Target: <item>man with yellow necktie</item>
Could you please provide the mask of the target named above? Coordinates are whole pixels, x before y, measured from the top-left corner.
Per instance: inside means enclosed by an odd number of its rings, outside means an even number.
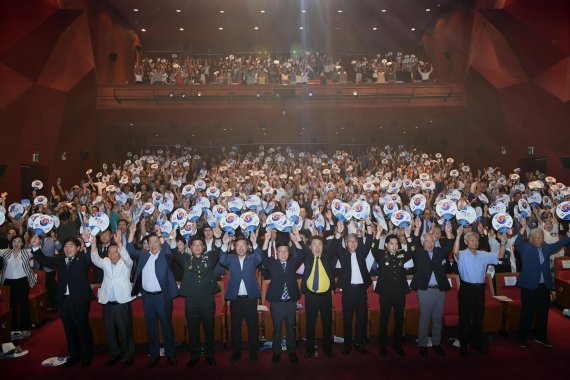
[[[304,356],[311,359],[315,354],[315,332],[317,317],[320,310],[323,333],[322,344],[324,353],[329,358],[334,356],[331,348],[332,342],[332,297],[331,292],[334,288],[335,284],[334,279],[334,262],[336,257],[333,251],[325,250],[324,245],[324,240],[318,236],[312,236],[309,248],[302,244],[303,248],[301,254],[305,268],[303,276],[301,289],[305,296],[306,328],[306,338],[307,348]]]

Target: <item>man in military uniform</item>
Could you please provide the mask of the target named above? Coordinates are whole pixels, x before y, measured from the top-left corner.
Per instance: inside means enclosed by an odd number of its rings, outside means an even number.
[[[172,259],[183,267],[184,271],[180,287],[179,294],[185,297],[185,310],[189,336],[191,356],[187,366],[194,367],[197,363],[201,355],[200,332],[200,325],[204,327],[205,339],[204,354],[208,364],[214,366],[216,362],[214,355],[214,329],[215,307],[214,294],[220,291],[214,272],[219,259],[219,250],[205,252],[206,245],[202,237],[193,237],[190,247],[191,254],[185,254],[174,249]]]
[[[406,294],[409,293],[409,289],[403,264],[412,258],[411,252],[408,253],[400,248],[398,236],[390,233],[385,239],[385,249],[379,249],[379,242],[382,232],[382,227],[379,226],[374,240],[372,244],[372,253],[375,259],[378,264],[379,270],[378,280],[374,291],[380,294],[380,322],[379,333],[380,355],[384,356],[387,355],[387,328],[389,316],[392,309],[394,310],[394,319],[393,346],[395,351],[400,355],[405,355],[402,345],[403,323]],[[410,235],[410,228],[405,229],[406,238],[411,242]]]

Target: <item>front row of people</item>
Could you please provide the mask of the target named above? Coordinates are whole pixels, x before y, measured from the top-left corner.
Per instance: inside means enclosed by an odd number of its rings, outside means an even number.
[[[80,254],[82,243],[77,239],[66,239],[63,249],[65,254],[58,258],[43,256],[37,239],[32,241],[34,257],[44,266],[55,269],[58,275],[58,296],[69,354],[65,367],[70,367],[81,361],[83,368],[91,365],[92,341],[88,318],[90,303],[95,298],[87,277],[91,262],[102,270],[104,275],[98,298],[103,307],[103,316],[110,356],[107,365],[112,366],[122,359],[126,368],[133,364],[134,349],[131,302],[138,293],[142,295],[150,358],[147,366],[154,367],[160,360],[158,321],[162,330],[165,354],[170,365],[177,366],[172,321],[172,299],[179,295],[184,297],[191,356],[187,364],[190,368],[197,364],[202,352],[208,365],[216,365],[214,354],[214,335],[215,293],[220,291],[217,280],[220,264],[230,272],[225,295],[230,304],[231,336],[233,353],[230,360],[235,364],[242,356],[242,322],[247,324],[249,357],[252,362],[258,362],[258,300],[261,296],[257,280],[257,268],[263,264],[265,276],[270,278],[267,294],[273,325],[273,363],[279,362],[281,351],[281,331],[285,324],[289,361],[296,363],[295,315],[300,293],[297,283],[297,270],[302,264],[301,289],[305,296],[307,344],[305,358],[315,356],[315,334],[317,317],[320,312],[323,333],[322,348],[327,357],[332,357],[332,293],[337,285],[341,290],[344,330],[343,355],[348,355],[353,347],[361,353],[369,353],[365,344],[368,288],[371,284],[371,277],[366,265],[366,256],[371,252],[380,269],[375,290],[380,296],[380,355],[387,356],[387,329],[390,312],[394,311],[393,349],[398,355],[405,355],[402,345],[404,306],[409,288],[403,264],[412,258],[417,270],[409,286],[417,292],[420,309],[418,340],[420,356],[428,356],[428,326],[432,324],[432,350],[439,355],[445,354],[441,344],[442,321],[446,292],[450,287],[444,267],[448,253],[453,249],[461,280],[458,297],[460,354],[467,357],[469,347],[484,353],[488,352],[482,333],[485,292],[485,276],[488,265],[496,265],[505,254],[507,238],[501,237],[498,252],[479,251],[479,234],[470,232],[463,235],[463,227],[459,227],[454,240],[450,223],[445,226],[446,242],[436,241],[430,233],[421,234],[421,221],[417,220],[404,230],[408,249],[402,251],[400,239],[394,234],[383,235],[381,226],[375,228],[369,220],[362,225],[361,237],[350,233],[342,240],[345,224],[338,222],[333,240],[314,236],[306,243],[297,230],[290,234],[291,243],[278,243],[275,257],[268,250],[273,235],[268,230],[261,250],[257,243],[257,233],[234,237],[215,229],[213,234],[222,247],[207,251],[204,239],[197,236],[192,238],[189,252],[178,252],[175,239],[166,240],[160,233],[147,235],[148,250],[137,250],[134,245],[136,224],[130,226],[125,248],[120,231],[108,249],[108,257],[101,258],[97,251],[96,239],[86,231],[82,237],[91,254]],[[554,244],[544,244],[541,230],[532,230],[528,243],[520,233],[515,242],[524,265],[517,285],[522,289],[522,312],[518,338],[520,347],[526,347],[532,317],[537,314],[536,342],[551,348],[547,335],[549,289],[553,286],[547,255],[570,243],[570,234]],[[184,269],[179,289],[170,268],[172,260]],[[133,261],[130,257],[137,258],[133,285],[130,280]],[[200,343],[200,327],[204,328],[205,344]],[[340,273],[334,273],[337,258],[341,266]],[[353,317],[356,317],[354,339],[352,335]],[[524,220],[519,225],[526,227]]]

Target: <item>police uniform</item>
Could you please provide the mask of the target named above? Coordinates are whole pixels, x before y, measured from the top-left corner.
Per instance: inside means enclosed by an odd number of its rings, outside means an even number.
[[[381,349],[385,349],[387,345],[387,328],[389,316],[392,308],[394,311],[394,323],[393,344],[395,348],[401,348],[403,329],[403,323],[406,294],[409,293],[409,288],[406,278],[404,263],[412,258],[412,254],[400,249],[393,254],[385,250],[379,249],[379,240],[374,240],[372,247],[372,253],[378,265],[379,273],[375,289],[375,292],[379,294],[380,300],[380,318],[379,341]]]
[[[199,258],[192,254],[182,254],[175,250],[173,252],[173,260],[180,264],[184,268],[184,272],[180,286],[179,294],[185,297],[185,311],[188,329],[191,355],[191,359],[198,358],[201,352],[200,337],[200,324],[204,329],[205,337],[204,354],[207,359],[214,358],[214,325],[215,305],[214,294],[221,290],[216,280],[215,269],[219,259],[219,253],[218,249],[204,253]]]

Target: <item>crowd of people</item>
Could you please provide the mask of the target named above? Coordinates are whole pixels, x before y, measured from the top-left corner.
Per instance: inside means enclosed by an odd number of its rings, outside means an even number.
[[[232,363],[242,358],[241,323],[246,320],[250,361],[258,362],[257,308],[261,294],[257,278],[259,271],[268,284],[266,299],[270,302],[274,333],[272,363],[280,362],[282,324],[287,330],[286,349],[290,362],[298,362],[293,322],[301,292],[305,294],[307,346],[304,355],[308,360],[315,355],[315,327],[319,311],[323,329],[322,348],[326,357],[332,357],[332,295],[335,288],[341,288],[344,326],[344,356],[353,349],[366,354],[367,289],[377,275],[376,291],[380,296],[379,354],[387,356],[389,312],[394,311],[393,349],[398,355],[405,355],[401,342],[405,302],[410,287],[417,291],[420,307],[419,354],[428,356],[428,329],[431,322],[433,351],[438,355],[446,354],[440,341],[448,273],[459,273],[459,335],[461,356],[469,356],[469,348],[485,353],[489,351],[482,333],[486,275],[502,272],[518,272],[523,304],[517,340],[520,347],[527,347],[531,322],[536,315],[536,343],[552,348],[547,331],[554,258],[562,256],[569,242],[570,188],[542,172],[510,172],[498,167],[475,170],[449,157],[402,146],[369,147],[362,151],[308,152],[280,146],[263,147],[247,152],[237,147],[223,148],[218,156],[204,156],[191,147],[176,146],[130,154],[124,162],[101,166],[101,171],[87,170],[85,181],[65,189],[61,179],[48,191],[40,181],[34,181],[32,199],[7,204],[7,193],[2,194],[2,227],[0,245],[3,264],[1,282],[11,288],[12,329],[30,330],[27,295],[35,283],[33,268],[47,271],[50,306],[60,311],[68,344],[69,358],[64,366],[90,366],[92,346],[88,317],[90,302],[95,298],[89,282],[101,283],[97,298],[102,303],[111,367],[122,359],[128,368],[133,363],[132,317],[131,300],[142,296],[149,344],[149,368],[159,362],[158,319],[164,340],[164,351],[171,366],[177,364],[172,325],[172,298],[184,296],[191,354],[188,367],[196,366],[202,354],[209,365],[216,365],[214,339],[214,294],[220,291],[217,280],[230,274],[225,291],[231,317]],[[199,325],[204,326],[205,342],[200,343]],[[89,274],[91,266],[97,267],[91,280]],[[414,275],[409,286],[405,276]]]
[[[389,52],[371,57],[360,57],[350,60],[346,57],[333,58],[329,55],[312,52],[302,52],[285,55],[279,54],[258,54],[235,56],[231,54],[225,57],[207,56],[184,56],[174,53],[167,57],[159,55],[147,56],[136,63],[134,71],[135,84],[221,84],[225,85],[234,84],[305,84],[313,81],[321,84],[372,83],[404,83],[429,81],[433,68],[428,62],[421,61],[416,55]]]

